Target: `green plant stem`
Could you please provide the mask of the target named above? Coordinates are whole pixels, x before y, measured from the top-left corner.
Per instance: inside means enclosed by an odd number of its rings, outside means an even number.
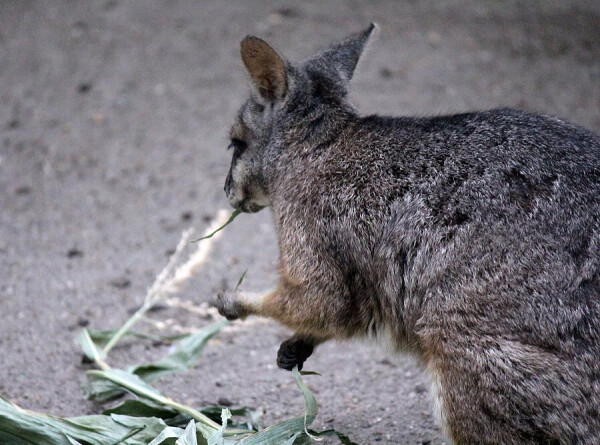
[[[158,292],[154,297],[145,302],[114,334],[106,344],[103,350],[105,357],[115,345],[146,312],[151,309],[154,304],[162,297]]]
[[[170,398],[154,392],[145,390],[144,388],[131,384],[113,373],[105,373],[101,371],[92,370],[87,373],[108,380],[122,387],[127,389],[137,395],[146,398],[162,405],[167,406],[190,416],[195,420],[213,429],[218,430],[222,426],[195,409],[177,402]],[[229,430],[226,435],[233,435],[248,434],[247,430]]]

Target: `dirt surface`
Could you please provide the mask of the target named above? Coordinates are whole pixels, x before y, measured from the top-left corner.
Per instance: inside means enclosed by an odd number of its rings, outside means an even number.
[[[362,113],[421,115],[510,106],[554,114],[600,132],[600,3],[594,0],[573,2],[509,1],[302,2],[46,1],[3,0],[0,11],[0,393],[26,408],[67,415],[97,412],[98,408],[84,400],[81,389],[85,380],[80,355],[72,339],[82,324],[100,328],[117,327],[137,305],[188,225],[202,230],[218,209],[228,207],[221,187],[228,167],[227,130],[249,87],[238,57],[238,41],[248,33],[263,36],[291,60],[305,58],[318,48],[376,21],[382,26],[378,41],[372,45],[353,81],[352,97]],[[322,405],[317,426],[344,430],[359,444],[440,444],[444,441],[430,413],[425,376],[408,357],[389,358],[372,346],[348,343],[322,345],[306,367],[324,374],[307,378]],[[234,404],[265,408],[267,424],[299,412],[303,404],[290,375],[275,368],[276,349],[288,333],[269,321],[240,324],[211,342],[196,370],[159,385],[171,396],[186,403],[201,404],[225,397]],[[276,244],[268,212],[241,216],[215,246],[211,261],[179,296],[199,303],[213,297],[218,289],[233,286],[244,269],[249,269],[244,288],[258,290],[275,281]],[[132,363],[163,354],[165,348],[130,342],[115,351],[114,364]],[[205,325],[209,320],[166,310],[152,316],[188,325]]]

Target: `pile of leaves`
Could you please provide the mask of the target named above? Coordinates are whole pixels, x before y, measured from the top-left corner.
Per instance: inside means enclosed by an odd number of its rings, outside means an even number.
[[[163,394],[150,384],[169,375],[190,369],[196,364],[207,342],[230,322],[224,320],[213,323],[191,334],[171,336],[159,336],[131,331],[131,326],[164,297],[164,293],[177,287],[185,267],[174,270],[175,255],[150,290],[143,305],[120,329],[113,331],[94,331],[85,329],[76,337],[85,359],[97,368],[87,371],[87,398],[103,404],[113,403],[100,414],[65,418],[25,410],[0,397],[0,444],[21,445],[196,445],[301,445],[330,436],[336,436],[344,445],[357,445],[346,436],[334,430],[317,432],[309,429],[318,412],[315,398],[305,384],[297,367],[292,372],[297,386],[304,398],[305,412],[295,417],[265,428],[260,428],[257,415],[247,408],[228,409],[217,406],[193,407],[182,404]],[[172,347],[167,355],[156,361],[120,369],[109,366],[107,357],[114,346],[124,337],[135,337],[141,340],[172,342]],[[235,213],[222,225],[200,239],[210,239],[235,218]],[[187,239],[184,235],[176,252],[181,251]]]

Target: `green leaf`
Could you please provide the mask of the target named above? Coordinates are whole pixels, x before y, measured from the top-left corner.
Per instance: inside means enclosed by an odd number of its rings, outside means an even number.
[[[90,379],[101,379],[110,381],[117,385],[117,386],[128,390],[134,394],[160,403],[167,398],[160,393],[160,392],[149,385],[138,376],[126,371],[117,369],[109,369],[105,370],[91,370],[86,372]]]
[[[179,438],[176,442],[176,445],[198,445],[197,440],[197,433],[194,420],[190,420],[190,421],[183,434]]]
[[[123,335],[125,336],[154,341],[160,341],[171,342],[179,340],[188,336],[190,334],[181,334],[169,336],[163,336],[131,331],[129,331]],[[97,349],[102,349],[115,334],[116,334],[117,330],[88,330],[89,336]]]
[[[149,443],[149,445],[158,445],[175,444],[175,439],[179,438],[183,434],[184,430],[180,428],[171,427],[167,427],[162,430],[160,434]]]
[[[161,360],[145,365],[138,365],[129,371],[139,376],[146,381],[154,381],[164,375],[186,370],[195,365],[199,356],[210,339],[221,329],[229,323],[225,319],[208,326],[196,333],[183,339],[177,344],[172,352]]]
[[[165,357],[153,363],[139,365],[127,368],[127,372],[137,376],[147,382],[152,382],[166,375],[185,370],[195,365],[199,357],[207,343],[217,332],[229,323],[227,320],[222,320],[207,326],[196,333],[185,337],[173,346],[173,351]],[[92,379],[88,380],[87,398],[91,400],[102,402],[113,400],[122,396],[125,391],[109,379]],[[87,348],[91,344],[94,350],[99,351],[93,343],[80,343],[85,344]],[[86,337],[91,339],[88,332]]]
[[[295,442],[298,437],[302,434],[304,433],[300,432],[297,432],[289,439],[285,441],[282,445],[294,445]]]
[[[220,426],[203,414],[193,408],[180,404],[165,396],[148,384],[138,376],[122,370],[114,369],[108,369],[104,370],[94,370],[86,371],[90,379],[104,379],[114,383],[125,390],[129,391],[139,397],[147,399],[162,405],[165,405],[178,411],[189,415],[194,419],[204,425],[211,430],[217,430]]]
[[[318,410],[315,397],[305,385],[298,370],[295,366],[293,373],[297,385],[303,395],[305,404],[305,415],[290,419],[264,429],[239,441],[239,445],[253,445],[276,444],[284,443],[297,434],[296,439],[300,437],[304,434],[312,437],[306,429],[314,420],[318,412]]]
[[[332,430],[327,430],[319,432],[313,431],[311,429],[310,433],[319,437],[326,436],[337,436],[340,441],[343,445],[358,445],[358,444],[354,442],[346,435],[335,430],[331,429]]]
[[[127,392],[111,381],[101,379],[91,378],[88,376],[86,395],[88,399],[97,402],[102,403],[121,398]]]
[[[206,441],[202,436],[198,436],[197,424],[191,419],[185,430],[180,428],[168,427],[163,430],[149,445],[198,445],[198,439],[200,439],[200,445],[207,445]]]
[[[205,239],[213,237],[216,233],[222,230],[232,222],[241,212],[240,210],[235,210],[227,221],[220,227],[208,235],[201,237],[190,242],[195,243]]]
[[[311,424],[318,413],[318,409],[315,397],[312,393],[304,383],[298,370],[297,365],[293,370],[293,374],[296,381],[297,386],[303,394],[305,403],[304,430],[306,434],[312,437],[310,433],[308,432],[307,427]]]
[[[321,374],[315,371],[300,371],[300,373],[302,376],[311,375],[316,375],[321,376]]]
[[[162,420],[155,418],[131,418],[123,416],[110,416],[98,415],[69,418],[62,418],[24,410],[0,397],[0,443],[14,445],[72,445],[76,444],[97,445],[108,445],[118,443],[129,445],[145,445],[153,439],[166,426]]]
[[[126,415],[136,417],[156,417],[165,420],[171,419],[179,415],[178,411],[163,405],[160,405],[148,400],[137,400],[129,399],[114,407],[105,410],[101,413],[105,415],[115,414]]]
[[[138,427],[132,429],[131,431],[121,438],[116,440],[116,441],[109,445],[118,445],[123,443],[128,439],[133,438],[131,437],[135,436],[142,431],[145,430],[146,426],[142,426]]]
[[[83,329],[76,338],[76,342],[77,341],[81,347],[85,356],[89,359],[97,363],[104,360],[105,356],[104,352],[100,349],[98,349],[96,345],[90,336],[88,329]]]
[[[221,414],[222,426],[216,431],[208,438],[208,445],[224,445],[224,438],[223,436],[229,420],[232,415],[228,408],[224,408]]]

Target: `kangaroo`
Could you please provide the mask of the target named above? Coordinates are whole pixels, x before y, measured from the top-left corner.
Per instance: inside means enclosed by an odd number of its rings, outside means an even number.
[[[260,38],[249,36],[241,41],[241,59],[251,78],[252,90],[230,130],[232,159],[224,190],[232,207],[251,213],[270,206],[279,244],[279,282],[274,291],[259,295],[236,291],[222,292],[215,301],[220,313],[231,320],[255,315],[273,318],[296,332],[281,345],[276,362],[284,370],[302,365],[317,345],[330,339],[370,338],[416,357],[431,378],[435,411],[445,433],[453,444],[600,444],[600,138],[591,132],[557,118],[508,109],[432,117],[406,117],[360,116],[348,100],[347,93],[356,65],[376,26],[372,25],[300,63],[290,63]]]

